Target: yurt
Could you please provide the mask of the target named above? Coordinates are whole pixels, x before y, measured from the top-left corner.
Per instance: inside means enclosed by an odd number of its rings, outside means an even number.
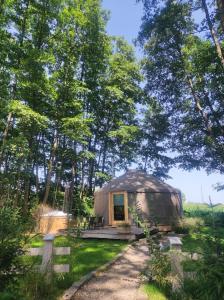
[[[178,222],[182,215],[182,204],[180,191],[167,184],[155,177],[147,174],[147,173],[141,170],[129,170],[123,175],[110,181],[100,189],[95,192],[94,203],[94,208],[96,216],[103,216],[105,224],[106,225],[118,226],[122,224],[128,224],[133,225],[135,220],[133,220],[132,211],[135,210],[139,214],[147,221],[156,223],[160,227],[170,228]]]

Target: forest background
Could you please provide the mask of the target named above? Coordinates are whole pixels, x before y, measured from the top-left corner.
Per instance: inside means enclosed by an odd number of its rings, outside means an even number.
[[[94,191],[118,172],[126,169],[134,164],[163,179],[167,179],[170,168],[174,166],[189,170],[202,168],[209,172],[223,173],[223,70],[224,66],[222,45],[223,35],[223,1],[143,1],[143,16],[141,28],[136,42],[143,50],[144,55],[141,64],[136,60],[133,49],[123,38],[111,36],[105,31],[109,16],[98,0],[78,1],[34,1],[24,0],[22,1],[2,1],[1,6],[0,78],[1,82],[0,109],[0,170],[1,203],[11,203],[16,207],[22,207],[25,214],[39,202],[52,205],[77,214],[85,212],[91,202]],[[195,12],[203,16],[198,24],[194,18]]]

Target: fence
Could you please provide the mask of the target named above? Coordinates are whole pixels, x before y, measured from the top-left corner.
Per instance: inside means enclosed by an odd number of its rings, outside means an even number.
[[[53,255],[70,255],[70,247],[53,247],[53,245],[55,237],[53,234],[48,234],[43,237],[44,245],[42,248],[32,248],[28,249],[28,254],[31,256],[36,256],[41,255],[42,257],[42,261],[41,265],[36,267],[40,270],[40,272],[51,274],[53,270],[55,273],[60,273],[69,272],[69,264],[53,264]]]

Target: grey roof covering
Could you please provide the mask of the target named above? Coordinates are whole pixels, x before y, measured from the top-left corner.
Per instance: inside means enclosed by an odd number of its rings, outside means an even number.
[[[118,191],[139,192],[161,192],[168,193],[166,192],[174,193],[178,193],[179,195],[179,191],[155,177],[151,175],[148,175],[145,171],[139,170],[129,170],[124,174],[112,180],[103,186],[100,190],[96,191],[96,193],[99,192],[114,192]]]

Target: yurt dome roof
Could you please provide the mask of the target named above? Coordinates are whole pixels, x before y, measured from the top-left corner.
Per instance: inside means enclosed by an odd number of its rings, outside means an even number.
[[[116,192],[120,191],[135,192],[160,192],[167,193],[167,192],[174,193],[178,193],[179,195],[179,191],[171,186],[162,181],[155,177],[146,173],[145,171],[141,170],[136,170],[130,169],[132,170],[129,170],[124,174],[118,177],[113,179],[102,187],[101,189],[96,192]]]

